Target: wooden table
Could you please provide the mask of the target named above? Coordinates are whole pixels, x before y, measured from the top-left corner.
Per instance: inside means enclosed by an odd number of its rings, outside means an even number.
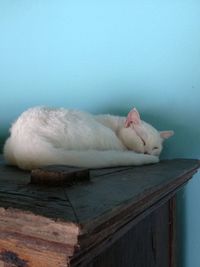
[[[35,267],[63,267],[67,266],[104,267],[172,267],[176,266],[175,253],[176,246],[175,231],[175,197],[178,190],[190,179],[200,166],[200,161],[189,159],[165,160],[157,164],[139,167],[110,168],[90,171],[91,181],[78,183],[71,186],[64,186],[48,187],[30,184],[30,173],[21,171],[15,168],[6,166],[2,161],[0,167],[0,266]]]

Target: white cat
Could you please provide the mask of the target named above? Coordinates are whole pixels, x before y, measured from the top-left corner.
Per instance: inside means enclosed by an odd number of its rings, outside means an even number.
[[[119,166],[136,165],[155,163],[159,161],[159,154],[161,153],[163,140],[173,135],[173,131],[165,131],[159,132],[149,124],[141,120],[138,112],[135,108],[129,112],[127,118],[109,115],[93,115],[85,112],[60,108],[61,109],[53,109],[45,107],[34,107],[24,112],[11,127],[10,136],[7,140],[4,147],[4,156],[8,164],[15,165],[22,169],[28,170],[45,165],[56,164],[65,164],[71,166],[86,167],[93,168]]]

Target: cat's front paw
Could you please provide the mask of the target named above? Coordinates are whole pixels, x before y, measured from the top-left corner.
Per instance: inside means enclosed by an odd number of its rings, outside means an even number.
[[[144,155],[144,164],[149,164],[158,163],[159,161],[159,157],[158,156],[150,155]]]
[[[155,156],[151,155],[152,163],[158,163],[160,160],[158,156]]]

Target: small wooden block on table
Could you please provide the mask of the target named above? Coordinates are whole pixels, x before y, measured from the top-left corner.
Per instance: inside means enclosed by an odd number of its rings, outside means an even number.
[[[64,165],[49,165],[51,166],[47,166],[32,170],[31,173],[31,184],[34,184],[48,186],[58,186],[71,185],[75,184],[79,182],[85,182],[90,180],[90,176],[89,169],[85,168],[82,168],[68,167]]]
[[[175,216],[174,209],[176,192],[190,179],[200,166],[199,160],[183,159],[161,161],[159,164],[137,167],[111,168],[97,170],[90,170],[90,181],[86,183],[78,183],[69,187],[63,186],[47,187],[30,183],[30,173],[21,171],[15,168],[6,166],[2,161],[0,167],[0,262],[1,266],[36,267],[86,266],[91,267],[175,267],[174,249],[175,245]]]

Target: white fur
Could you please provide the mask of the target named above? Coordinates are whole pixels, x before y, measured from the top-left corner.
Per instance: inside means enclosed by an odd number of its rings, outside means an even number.
[[[32,169],[43,165],[58,164],[64,164],[72,166],[87,167],[93,168],[114,166],[137,165],[153,163],[158,162],[158,157],[162,149],[162,138],[160,133],[150,125],[140,120],[135,124],[131,121],[130,117],[139,116],[135,109],[130,112],[128,126],[126,125],[128,118],[108,115],[94,115],[81,111],[62,109],[53,109],[45,107],[35,107],[24,112],[13,125],[10,131],[10,136],[7,140],[4,147],[4,155],[7,162],[12,165],[15,165],[23,169]],[[166,136],[169,132],[162,132]],[[144,138],[146,144],[144,145]]]

